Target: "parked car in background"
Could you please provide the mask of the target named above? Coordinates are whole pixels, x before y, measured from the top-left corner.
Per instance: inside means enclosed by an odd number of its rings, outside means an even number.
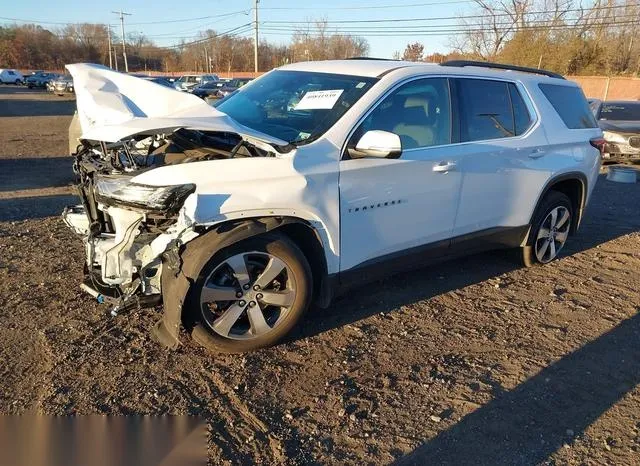
[[[177,79],[174,83],[174,87],[179,90],[184,91],[203,83],[214,81],[219,81],[219,77],[214,74],[192,74],[188,75],[184,75]]]
[[[51,81],[57,79],[58,75],[54,73],[47,72],[41,71],[43,72],[38,72],[29,76],[25,80],[25,84],[29,89],[36,88],[46,88]]]
[[[18,71],[14,69],[0,69],[0,83],[5,84],[15,84],[17,85],[24,84],[24,76]]]
[[[195,87],[188,91],[195,95],[208,101],[213,100],[220,100],[238,89],[250,81],[251,81],[251,78],[235,78],[231,79],[227,79],[215,82],[208,82]]]
[[[174,83],[170,81],[171,80],[167,77],[161,76],[150,76],[142,78],[148,81],[153,82],[160,85],[171,88],[174,88]]]
[[[224,81],[211,81],[195,86],[187,91],[203,99],[211,98],[209,99],[219,98],[218,96],[219,90],[227,83]]]
[[[54,84],[56,80],[57,80],[64,76],[58,73],[54,73],[53,75],[54,75],[50,81],[48,81],[45,87],[48,92],[54,92]]]
[[[549,71],[487,63],[452,61],[440,65],[387,60],[343,60],[299,63],[279,67],[221,101],[215,109],[200,100],[156,86],[152,91],[137,79],[99,67],[83,64],[66,66],[93,97],[78,103],[82,144],[74,160],[82,204],[65,209],[64,219],[86,246],[84,291],[112,303],[114,313],[141,305],[164,304],[163,318],[153,329],[158,340],[171,348],[179,346],[182,323],[197,342],[213,350],[240,352],[274,344],[288,334],[312,303],[326,308],[334,297],[356,285],[439,260],[493,248],[515,248],[525,266],[551,263],[577,231],[599,174],[604,139],[579,85]]]
[[[617,161],[627,161],[640,159],[640,101],[603,101],[595,99],[589,104],[599,126],[603,132],[606,143],[602,160]]]
[[[221,98],[223,98],[234,92],[252,80],[252,78],[234,78],[224,83],[226,84],[219,90],[219,94]]]
[[[53,92],[60,96],[61,96],[67,93],[74,93],[74,88],[73,79],[71,75],[65,75],[54,81],[53,88]]]

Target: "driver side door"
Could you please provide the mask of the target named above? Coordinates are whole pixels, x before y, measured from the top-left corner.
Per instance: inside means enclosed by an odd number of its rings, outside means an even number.
[[[447,254],[460,197],[461,175],[457,168],[456,147],[451,145],[453,134],[449,80],[445,78],[420,78],[400,85],[387,94],[363,119],[349,140],[346,151],[340,163],[340,270],[376,275],[376,268],[386,273],[407,267],[424,260],[426,256]],[[366,132],[380,129],[400,136],[402,150],[399,158],[351,158],[349,152]]]

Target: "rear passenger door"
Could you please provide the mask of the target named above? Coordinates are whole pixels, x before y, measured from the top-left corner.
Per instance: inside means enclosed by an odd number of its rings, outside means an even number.
[[[459,206],[454,228],[454,244],[466,238],[492,234],[503,229],[506,236],[503,240],[518,242],[521,228],[528,224],[530,212],[549,173],[545,161],[547,139],[542,127],[538,124],[535,110],[522,85],[500,80],[468,78],[455,78],[453,91],[457,101],[457,115],[460,132],[459,154],[460,158],[460,169],[463,175]],[[512,231],[513,237],[507,236]]]

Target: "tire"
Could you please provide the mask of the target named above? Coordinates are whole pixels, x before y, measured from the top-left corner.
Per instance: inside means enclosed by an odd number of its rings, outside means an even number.
[[[284,235],[272,233],[241,241],[217,252],[202,268],[195,283],[191,287],[186,299],[184,311],[194,326],[191,333],[194,340],[212,351],[232,353],[246,352],[274,345],[290,332],[310,305],[312,293],[312,273],[307,259],[297,246]],[[242,263],[247,268],[242,272]]]
[[[574,211],[572,203],[568,196],[563,193],[551,190],[544,197],[532,220],[530,232],[526,247],[521,248],[521,259],[524,266],[529,267],[540,264],[546,264],[556,259],[571,233],[574,220]],[[564,218],[567,213],[569,218]]]
[[[15,80],[15,85],[20,85],[21,83],[22,82],[18,79]]]

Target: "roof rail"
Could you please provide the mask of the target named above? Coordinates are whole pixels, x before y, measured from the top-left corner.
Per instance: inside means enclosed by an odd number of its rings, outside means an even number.
[[[383,61],[399,61],[401,60],[383,58],[371,57],[349,57],[345,59],[348,60],[364,60]]]
[[[541,69],[504,64],[467,60],[451,60],[440,63],[441,66],[460,67],[464,67],[468,66],[488,68],[494,69],[509,70],[543,75],[554,78],[561,79],[565,79],[562,75],[549,71]]]

